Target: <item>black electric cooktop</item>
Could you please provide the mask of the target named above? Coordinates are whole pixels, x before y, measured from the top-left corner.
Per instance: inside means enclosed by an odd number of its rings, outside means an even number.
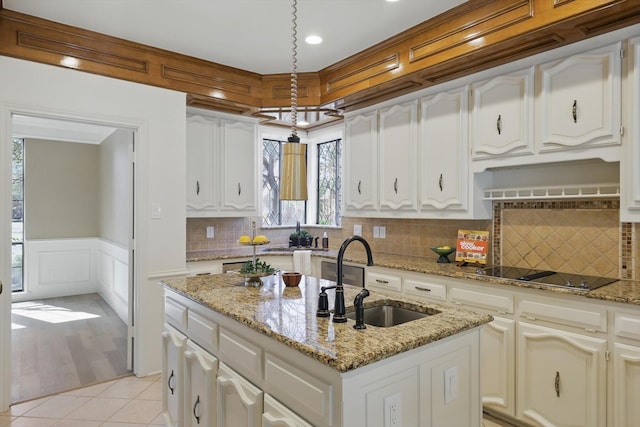
[[[540,270],[516,267],[502,266],[495,266],[491,267],[487,267],[478,271],[478,274],[515,280],[525,281],[559,287],[592,290],[616,281],[619,279],[603,277],[574,274],[544,270]]]

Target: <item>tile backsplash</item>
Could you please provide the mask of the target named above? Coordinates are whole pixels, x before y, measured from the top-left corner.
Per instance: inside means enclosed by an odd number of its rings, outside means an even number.
[[[458,229],[489,230],[491,241],[489,263],[620,278],[637,279],[635,265],[640,262],[640,243],[634,238],[640,230],[640,224],[619,223],[619,200],[593,199],[595,200],[507,201],[493,202],[494,220],[405,219],[344,217],[342,227],[324,227],[302,226],[314,236],[321,236],[326,231],[329,237],[329,249],[337,250],[345,239],[353,235],[354,225],[362,225],[362,234],[374,252],[423,257],[434,260],[437,256],[428,248],[441,245],[454,245]],[[238,236],[251,233],[252,218],[187,218],[187,251],[238,248]],[[257,233],[266,235],[271,240],[271,246],[287,246],[290,233],[294,231],[294,227],[258,229]],[[373,238],[374,227],[385,227],[385,238]],[[348,252],[365,255],[361,245],[351,245]],[[214,238],[206,239],[206,226],[214,226]]]

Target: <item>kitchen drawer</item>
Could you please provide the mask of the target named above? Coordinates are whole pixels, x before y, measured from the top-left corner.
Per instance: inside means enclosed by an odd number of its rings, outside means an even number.
[[[187,314],[188,322],[188,334],[191,340],[198,344],[201,347],[213,354],[217,354],[218,350],[218,326],[216,323],[209,319],[190,309]]]
[[[243,376],[256,384],[261,384],[263,375],[262,368],[262,349],[228,330],[224,328],[220,328],[219,339],[219,358],[226,363]]]
[[[640,341],[640,316],[626,313],[616,312],[614,318],[614,331],[616,336],[638,340]]]
[[[501,314],[513,314],[515,305],[514,300],[514,296],[511,294],[505,294],[467,289],[455,288],[455,287],[450,290],[451,302],[457,305],[466,305],[484,309]]]
[[[408,294],[420,297],[443,302],[447,300],[447,288],[445,284],[439,284],[427,281],[416,279],[405,279],[403,282],[403,290]]]
[[[265,359],[265,376],[264,391],[272,395],[289,408],[294,408],[297,414],[309,421],[314,425],[333,425],[332,418],[333,386],[310,375],[271,354],[267,353]]]
[[[569,301],[561,303],[553,300],[532,300],[526,299],[519,302],[520,316],[530,321],[536,321],[540,320],[552,323],[580,328],[592,332],[607,332],[607,312],[605,308],[599,308],[585,305],[571,304]]]
[[[165,313],[166,321],[173,326],[182,332],[186,332],[188,323],[187,307],[179,302],[169,297],[165,297]]]
[[[367,271],[366,274],[365,287],[385,291],[402,292],[402,287],[401,283],[402,281],[400,276],[391,275],[378,272]]]

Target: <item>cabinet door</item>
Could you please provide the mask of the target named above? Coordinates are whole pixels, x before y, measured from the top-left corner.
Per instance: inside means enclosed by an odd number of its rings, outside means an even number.
[[[494,320],[482,327],[481,344],[481,370],[482,400],[484,405],[511,416],[515,416],[515,321],[513,320],[494,316]]]
[[[183,372],[185,347],[187,338],[177,331],[169,326],[165,326],[162,336],[163,367],[162,376],[163,391],[162,393],[164,418],[168,427],[173,427],[182,426],[182,422],[184,414],[184,376]]]
[[[537,125],[537,141],[540,151],[566,149],[588,146],[620,144],[621,88],[621,43],[612,46],[570,57],[562,61],[545,64],[540,66],[541,89],[536,119]]]
[[[636,166],[640,164],[640,124],[635,117],[640,109],[640,37],[629,40],[629,54],[630,58],[629,67],[630,71],[628,80],[629,84],[627,93],[631,93],[631,103],[630,108],[625,116],[625,121],[630,128],[628,143],[623,144],[625,150],[620,163],[621,195],[621,207],[626,209],[620,209],[621,221],[628,222],[640,222],[640,169]]]
[[[596,427],[606,425],[606,370],[605,353],[607,344],[606,340],[576,334],[526,323],[519,322],[518,346],[517,409],[517,417],[538,426]]]
[[[454,92],[443,92],[421,101],[421,115],[419,149],[420,147],[420,203],[422,210],[440,210],[444,209],[461,210],[466,210],[468,206],[468,168],[467,161],[468,139],[467,127],[468,115],[468,88],[464,87]]]
[[[207,119],[200,116],[192,116],[187,118],[187,136],[186,141],[187,163],[187,210],[201,210],[217,208],[218,192],[215,186],[214,171],[215,130],[217,126],[216,120]]]
[[[640,406],[638,403],[638,396],[640,396],[640,347],[627,345],[620,343],[614,343],[613,354],[613,383],[614,385],[613,394],[610,399],[613,403],[614,412],[613,415],[613,425],[617,427],[629,427],[636,426],[640,417]]]
[[[220,362],[217,380],[217,408],[218,412],[217,417],[217,427],[257,427],[261,425],[263,409],[263,395],[262,391],[258,389],[227,366]]]
[[[345,119],[345,165],[343,173],[345,200],[345,208],[349,210],[372,210],[377,208],[378,201],[377,160],[378,149],[377,130],[377,112],[372,112],[351,117]]]
[[[185,409],[185,427],[194,427],[198,426],[207,427],[216,427],[216,389],[215,385],[218,360],[190,341],[188,340],[185,355],[185,401],[184,405]]]
[[[312,427],[312,425],[308,423],[298,416],[292,411],[280,403],[268,394],[264,394],[264,412],[262,416],[262,427]]]
[[[396,105],[380,110],[380,126],[379,135],[380,157],[380,205],[381,209],[406,210],[417,211],[417,100],[409,103]]]
[[[477,160],[514,155],[533,154],[533,136],[532,132],[533,114],[533,68],[518,73],[496,77],[486,82],[475,84],[472,88],[473,108],[471,132],[473,159]]]
[[[256,125],[252,123],[239,122],[226,120],[221,120],[221,133],[222,153],[221,166],[223,180],[222,197],[222,209],[232,211],[257,215],[256,190],[256,184],[258,173],[256,129]]]

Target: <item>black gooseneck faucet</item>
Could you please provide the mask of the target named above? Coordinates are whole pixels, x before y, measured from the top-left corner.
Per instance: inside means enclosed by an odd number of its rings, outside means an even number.
[[[335,293],[334,313],[333,322],[339,323],[343,323],[347,321],[345,314],[346,311],[344,299],[344,290],[342,281],[343,269],[343,263],[344,253],[350,244],[355,241],[359,241],[364,245],[367,256],[367,265],[370,266],[374,265],[370,246],[366,240],[363,237],[355,235],[346,239],[342,244],[339,250],[337,258],[337,281]]]

